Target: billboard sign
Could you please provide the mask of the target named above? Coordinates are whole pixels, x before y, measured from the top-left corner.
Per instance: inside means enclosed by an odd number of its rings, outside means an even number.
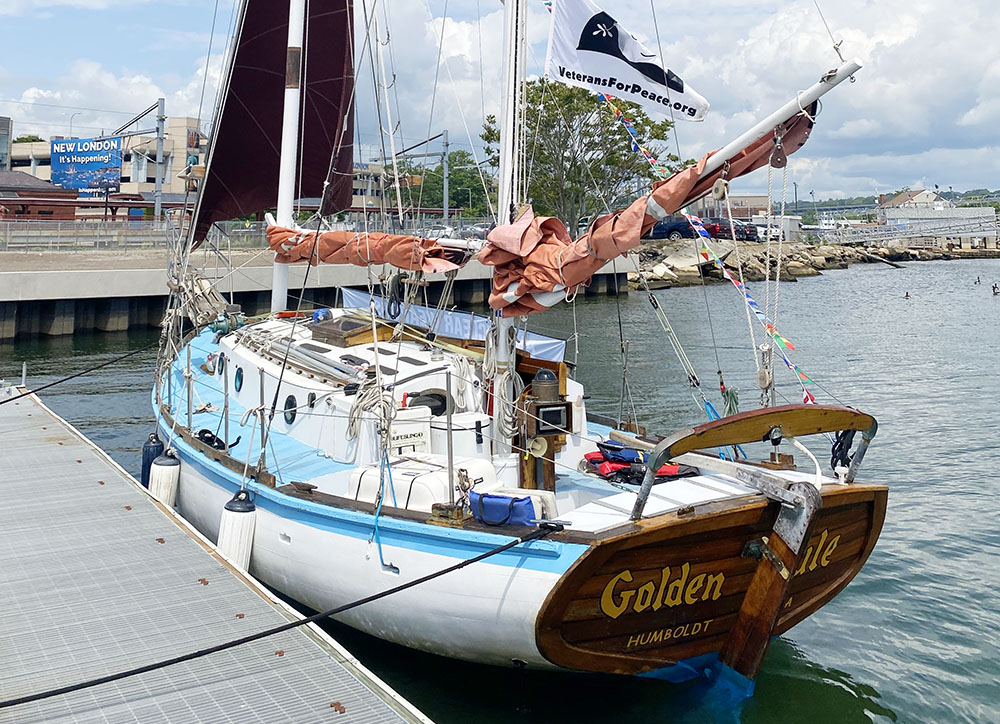
[[[69,139],[51,141],[50,157],[51,161],[51,179],[53,184],[69,189],[79,189],[81,197],[102,196],[107,192],[118,192],[120,187],[122,156],[122,137],[113,138]]]

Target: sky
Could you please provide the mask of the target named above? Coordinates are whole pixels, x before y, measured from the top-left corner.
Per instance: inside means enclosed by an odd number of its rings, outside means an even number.
[[[826,96],[809,143],[789,158],[787,199],[827,199],[890,193],[905,187],[963,190],[1000,187],[1000,17],[989,0],[788,0],[769,2],[742,0],[596,0],[599,5],[651,49],[660,48],[666,65],[711,102],[711,109],[702,123],[679,121],[669,145],[691,159],[722,146],[839,64],[831,33],[845,59],[858,58],[864,64],[853,83],[844,83]],[[164,96],[168,115],[210,118],[234,15],[233,0],[0,0],[0,114],[13,117],[15,134],[90,136],[113,130]],[[398,149],[448,128],[453,148],[482,153],[478,138],[484,114],[498,111],[502,7],[500,0],[378,0],[383,27],[389,34],[386,74],[393,78],[391,111]],[[368,161],[380,137],[369,70],[358,74],[357,160]],[[549,17],[541,0],[528,0],[528,74],[543,72]],[[767,172],[762,170],[733,183],[733,193],[758,193],[767,190]],[[777,172],[772,181],[780,189],[783,177]]]

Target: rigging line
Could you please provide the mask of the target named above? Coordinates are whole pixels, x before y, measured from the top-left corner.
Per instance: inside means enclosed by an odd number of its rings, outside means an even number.
[[[818,0],[814,0],[814,4],[821,19],[828,33],[835,52],[839,58],[841,63],[844,63],[844,58],[840,51],[840,43],[837,42],[831,30],[819,5]]]
[[[756,371],[759,372],[760,367],[758,357],[756,353],[757,346],[753,322],[751,316],[750,307],[744,300],[744,307],[751,343],[751,355],[754,361]],[[735,231],[733,235],[734,248],[741,287],[746,290],[743,266],[738,244],[735,239]],[[732,227],[732,217],[731,198],[727,187],[725,198],[728,216]],[[769,230],[765,233],[769,234]]]
[[[398,89],[396,85],[397,75],[395,68],[394,44],[390,41],[392,34],[390,13],[391,3],[383,3],[383,9],[386,26],[387,40],[386,44],[388,49],[390,70],[391,70],[393,93],[392,93],[396,108],[396,115],[397,119],[396,123],[399,133],[400,143],[404,143],[405,134],[403,128],[403,119],[404,115],[401,108]],[[414,207],[413,192],[412,184],[407,183],[405,187],[406,204],[408,208]],[[405,153],[404,150],[399,153]]]
[[[211,61],[211,55],[219,6],[219,0],[215,0],[210,31],[209,41],[204,70],[204,76],[199,101],[197,119],[201,120],[203,108],[204,97],[206,92],[207,86],[209,66]]]
[[[480,4],[480,0],[476,0],[477,20],[478,46],[479,55],[481,102],[481,116],[484,122],[486,121],[485,104],[485,74],[483,64],[482,35],[482,16]]]
[[[639,266],[636,256],[632,254],[632,260],[649,302],[653,309],[661,328],[667,336],[673,350],[684,372],[688,376],[689,385],[693,400],[697,409],[702,410],[708,402],[707,398],[702,388],[696,371],[667,317],[649,286],[647,281]],[[697,399],[700,394],[701,400]]]
[[[484,175],[464,110],[464,106],[458,94],[457,87],[449,64],[445,61],[443,65],[448,75],[456,102],[456,106],[460,115],[475,165],[483,190],[490,216],[497,222],[497,212],[494,208],[490,194],[489,186]],[[425,0],[425,5],[430,13],[430,8],[427,0]],[[442,27],[442,47],[443,45],[443,25]],[[427,134],[430,136],[430,127]]]
[[[628,384],[628,350],[626,341],[624,337],[623,324],[621,310],[620,295],[616,293],[615,297],[621,361],[622,365],[622,382],[620,396],[618,416],[618,423],[621,424],[622,420],[622,416]],[[617,281],[616,258],[612,260],[613,272]],[[636,421],[634,415],[632,421]]]
[[[707,319],[710,331],[717,368],[721,375],[721,365],[710,307],[709,300],[707,294],[707,287],[703,265],[699,264],[698,267],[706,312]],[[699,236],[692,240],[696,259],[700,259],[701,255],[697,245],[702,238]],[[730,228],[735,232],[731,223]]]
[[[390,12],[391,3],[383,3],[383,13],[386,30],[386,46],[388,50],[389,64],[392,80],[392,88],[396,88],[397,73],[395,69],[394,54],[393,50],[394,46],[391,40],[392,34]],[[402,120],[403,116],[400,105],[398,92],[394,91],[392,95],[396,107],[397,127],[399,131],[400,142],[403,143],[404,134],[402,126]],[[407,189],[409,192],[409,185]]]
[[[576,138],[577,134],[573,134],[573,128],[562,110],[561,105],[549,88],[549,81],[542,77],[540,84],[543,96],[548,92],[551,102],[551,107],[555,109],[564,127],[574,136],[574,142],[578,142]],[[581,163],[593,187],[595,194],[599,198],[606,209],[610,212],[610,206],[607,198],[604,194],[601,187],[597,183],[588,163]],[[534,63],[539,64],[539,60],[530,44],[526,44],[526,48],[527,52],[531,57]],[[543,105],[540,102],[539,109]],[[594,114],[590,114],[592,119]]]
[[[676,121],[673,110],[673,105],[670,101],[670,90],[668,86],[664,91],[668,102],[668,109],[671,120],[671,129],[675,142],[675,146],[677,151],[678,161],[682,158],[677,131]],[[658,28],[658,23],[654,0],[650,0],[650,6],[657,43],[657,50],[662,68],[666,70],[666,65],[662,51],[662,45]]]
[[[393,188],[395,192],[399,224],[402,228],[404,221],[404,212],[402,200],[398,161],[396,156],[395,135],[396,135],[392,120],[391,107],[389,97],[390,93],[385,70],[385,55],[383,51],[384,44],[379,40],[380,33],[378,23],[377,8],[373,7],[373,13],[376,33],[378,64],[381,77],[386,118],[389,130],[389,142],[393,172]],[[388,28],[386,38],[388,43]]]
[[[445,0],[441,21],[441,29],[438,41],[438,51],[436,61],[434,79],[432,89],[428,120],[427,132],[425,138],[431,138],[432,132],[434,115],[441,63],[443,52],[443,42],[446,26],[448,10],[448,0]],[[421,184],[421,188],[418,197],[418,208],[422,208],[423,184]],[[425,0],[425,6],[433,22],[434,16],[429,4],[428,0]],[[424,142],[423,146],[425,154],[427,151],[427,142]],[[424,164],[426,167],[426,155],[424,158]]]
[[[296,314],[293,318],[291,328],[287,335],[289,340],[282,360],[280,373],[276,383],[274,396],[270,408],[266,428],[262,429],[263,441],[261,448],[259,465],[263,465],[266,444],[270,437],[270,431],[273,421],[284,375],[287,369],[288,358],[294,341],[295,328],[300,318],[302,304],[307,286],[310,272],[314,265],[318,265],[318,242],[321,218],[318,218],[316,230],[313,239],[309,262],[304,273],[302,286],[296,310]],[[327,190],[324,186],[324,197]],[[277,470],[277,459],[274,464]]]
[[[310,0],[304,0],[304,25],[300,53],[301,72],[299,85],[298,114],[297,153],[296,172],[297,176],[295,188],[301,190],[303,186],[303,178],[305,171],[305,163],[300,162],[305,156],[305,119],[309,73],[308,68],[309,45],[310,9]],[[301,211],[301,193],[294,195],[296,202],[294,220]],[[321,203],[316,213],[323,207]]]
[[[381,92],[376,70],[375,53],[371,37],[373,26],[375,22],[374,10],[378,0],[374,0],[371,16],[369,16],[367,0],[362,0],[362,9],[365,22],[365,43],[362,49],[362,58],[367,50],[373,87],[373,96],[375,115],[378,121],[378,131],[380,157],[384,168],[386,159],[385,132],[381,110]],[[384,196],[379,196],[379,210],[380,216],[384,221],[386,216],[385,201]],[[368,231],[368,213],[364,213],[366,232]],[[361,147],[359,135],[359,153]]]
[[[0,400],[0,406],[39,392],[57,385],[98,370],[126,359],[159,345],[161,340],[159,338],[154,342],[139,348],[119,357],[73,374],[19,394],[15,396]]]
[[[541,86],[543,94],[548,93],[552,103],[551,107],[555,109],[560,118],[564,126],[574,137],[574,143],[580,142],[576,138],[576,134],[573,134],[573,128],[564,114],[558,101],[548,87],[548,81],[543,80]],[[608,199],[604,194],[600,185],[598,185],[588,163],[585,160],[582,165],[591,183],[596,196],[599,198],[605,209],[610,210]],[[529,53],[531,51],[533,60],[537,63],[537,59],[529,47]],[[590,120],[594,114],[592,114],[585,122]]]
[[[365,604],[379,600],[448,574],[507,551],[521,544],[544,538],[554,532],[562,532],[563,526],[556,523],[544,523],[530,532],[483,553],[413,580],[340,606],[246,636],[194,652],[82,682],[16,698],[0,701],[0,709],[7,708],[81,690],[192,660],[214,653],[226,650],[334,616]]]
[[[235,54],[236,51],[235,42],[229,42],[227,50],[223,58],[221,73],[222,80],[215,89],[215,107],[218,108],[223,101],[228,83],[228,81],[225,77],[227,69],[229,65],[230,54]],[[236,27],[241,16],[241,3],[233,2],[230,11],[230,16],[228,24],[227,40],[235,40],[236,36]],[[214,128],[215,117],[213,113],[208,122],[205,129],[206,134],[211,133]]]
[[[444,66],[452,83],[452,89],[456,99],[456,106],[458,109],[466,135],[470,142],[469,145],[478,176],[483,189],[489,213],[496,222],[497,214],[494,208],[486,179],[481,166],[482,162],[479,159],[475,144],[472,143],[471,131],[464,111],[464,107],[458,95],[457,89],[449,65],[445,61]]]
[[[779,302],[780,282],[780,274],[783,251],[783,234],[779,234],[777,252],[778,264],[777,262],[776,280],[773,303],[773,308],[771,311],[770,322],[775,333],[777,333],[778,325]],[[786,211],[788,169],[787,164],[783,170],[782,197],[780,213],[780,218],[784,218]]]

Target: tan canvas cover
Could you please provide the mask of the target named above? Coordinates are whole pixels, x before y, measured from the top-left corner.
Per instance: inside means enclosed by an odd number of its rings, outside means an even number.
[[[587,282],[594,273],[614,258],[624,255],[639,245],[641,239],[655,223],[656,219],[646,213],[648,195],[638,199],[625,209],[598,218],[587,232],[574,242],[562,222],[552,217],[535,217],[529,208],[515,223],[495,228],[488,236],[489,244],[478,254],[481,262],[495,267],[489,304],[507,317],[543,311]],[[650,196],[668,215],[706,195],[723,172],[729,180],[766,165],[775,146],[774,136],[766,136],[730,158],[727,167],[699,180],[707,162],[716,152],[709,153],[696,164],[655,185]],[[815,105],[806,114],[798,113],[782,125],[782,144],[787,155],[804,145],[813,124]]]
[[[442,248],[435,240],[402,235],[380,233],[335,231],[323,232],[318,233],[300,231],[277,226],[268,226],[266,232],[268,243],[276,255],[276,263],[291,263],[302,261],[313,263],[351,264],[362,266],[373,264],[389,264],[403,270],[431,272],[448,272],[459,268],[467,261],[464,252]]]
[[[635,249],[657,220],[646,212],[650,196],[668,215],[707,194],[719,178],[733,179],[766,165],[776,144],[773,135],[762,138],[729,159],[726,167],[700,179],[707,162],[716,152],[707,153],[697,164],[655,184],[650,195],[639,198],[626,208],[598,218],[585,235],[574,241],[562,221],[552,217],[536,217],[529,207],[514,224],[496,227],[488,236],[488,243],[478,256],[481,263],[495,267],[489,304],[506,318],[543,311],[590,281],[591,276],[608,262]],[[460,268],[468,259],[463,251],[443,248],[436,240],[410,236],[368,232],[307,232],[269,225],[266,236],[279,264],[303,261],[357,265],[388,264],[407,271],[446,272]],[[785,154],[791,154],[805,143],[813,124],[815,104],[804,113],[798,113],[779,127]]]

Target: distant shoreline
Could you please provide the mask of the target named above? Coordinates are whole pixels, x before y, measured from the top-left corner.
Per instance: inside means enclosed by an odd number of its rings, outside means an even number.
[[[816,245],[797,242],[783,245],[780,277],[784,281],[795,281],[799,278],[817,276],[830,269],[845,269],[854,264],[884,263],[894,266],[907,262],[964,259],[1000,258],[1000,249],[966,249],[859,247],[834,244]],[[640,270],[651,288],[662,288],[686,286],[703,283],[700,268],[705,269],[705,282],[722,282],[724,278],[716,266],[696,257],[690,240],[649,242],[637,251],[640,257]],[[767,243],[742,242],[736,249],[720,240],[718,253],[728,271],[738,278],[742,268],[742,279],[748,282],[764,281],[766,277]],[[639,274],[631,271],[628,275],[630,289],[640,288]],[[770,264],[773,271],[778,246],[772,242]]]

